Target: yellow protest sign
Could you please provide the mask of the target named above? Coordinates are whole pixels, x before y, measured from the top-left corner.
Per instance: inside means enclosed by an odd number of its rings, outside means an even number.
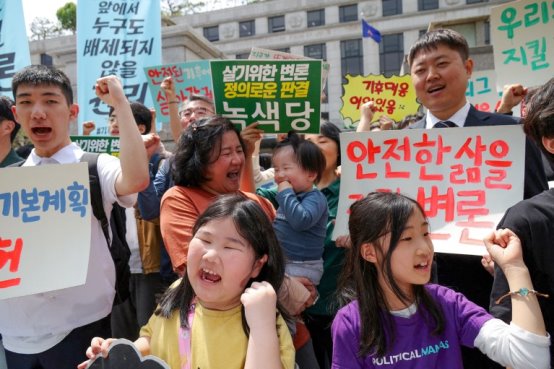
[[[356,124],[360,119],[360,106],[369,101],[374,101],[378,109],[375,113],[374,120],[379,118],[381,115],[385,115],[397,121],[401,120],[407,115],[416,113],[420,105],[416,101],[416,94],[409,75],[387,77],[380,75],[354,76],[346,74],[347,83],[343,86],[344,90],[344,94],[342,98],[343,105],[340,111],[346,127],[350,127]]]

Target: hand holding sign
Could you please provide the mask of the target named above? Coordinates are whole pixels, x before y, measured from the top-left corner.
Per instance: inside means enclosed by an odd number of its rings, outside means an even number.
[[[360,121],[357,127],[357,132],[362,132],[370,130],[370,126],[373,119],[374,114],[378,111],[378,107],[376,106],[374,101],[369,101],[360,106]]]
[[[411,82],[409,75],[387,77],[380,75],[354,76],[350,75],[346,75],[347,82],[344,86],[344,94],[342,98],[343,105],[340,112],[344,120],[345,126],[349,127],[359,121],[363,113],[362,109],[366,103],[373,102],[375,109],[372,109],[374,115],[371,119],[378,119],[381,115],[385,115],[399,122],[405,115],[417,113],[419,105],[416,100],[415,91]]]
[[[259,128],[259,123],[256,122],[244,128],[246,129],[241,130],[240,135],[246,146],[245,153],[245,158],[249,158],[254,154],[256,142],[260,141],[263,137],[264,131]]]
[[[164,78],[160,86],[160,89],[163,90],[166,95],[166,98],[168,102],[175,101],[177,101],[175,86],[172,76],[171,76]]]
[[[150,355],[143,357],[131,341],[124,339],[104,339],[96,337],[91,341],[91,346],[87,351],[87,356],[91,359],[78,365],[78,369],[170,369],[168,365],[162,360],[156,357]]]

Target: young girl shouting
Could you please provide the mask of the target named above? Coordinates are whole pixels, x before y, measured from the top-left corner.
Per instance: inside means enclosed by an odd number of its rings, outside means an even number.
[[[351,206],[349,225],[352,247],[344,277],[345,295],[351,302],[339,311],[333,323],[333,368],[435,368],[462,369],[461,346],[476,347],[500,364],[514,368],[548,368],[550,363],[548,347],[550,339],[547,335],[537,300],[537,293],[533,289],[527,268],[523,262],[520,241],[510,230],[499,230],[488,236],[485,242],[488,252],[505,273],[511,288],[505,298],[511,298],[513,307],[512,324],[508,325],[492,316],[460,294],[442,286],[429,284],[434,251],[427,220],[421,207],[416,201],[399,194],[374,192]]]
[[[193,230],[193,238],[189,244],[186,274],[176,286],[168,290],[148,324],[141,329],[140,336],[134,343],[143,355],[151,354],[165,360],[172,369],[265,368],[294,369],[294,349],[290,335],[278,304],[275,291],[280,288],[284,275],[283,256],[269,220],[259,205],[239,195],[227,195],[219,198],[198,218]],[[94,338],[86,355],[91,358],[100,353],[106,355],[111,339]]]

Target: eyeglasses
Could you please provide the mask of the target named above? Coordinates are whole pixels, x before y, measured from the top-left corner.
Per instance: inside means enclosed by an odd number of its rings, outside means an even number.
[[[179,113],[180,117],[189,118],[194,114],[197,117],[203,117],[209,114],[213,114],[213,111],[203,107],[199,107],[195,108],[192,108],[186,109],[182,111]]]

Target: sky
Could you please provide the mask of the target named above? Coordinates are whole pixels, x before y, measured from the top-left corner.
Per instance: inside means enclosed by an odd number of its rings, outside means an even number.
[[[77,0],[21,0],[23,8],[28,38],[31,36],[30,27],[31,22],[37,17],[45,17],[55,22],[57,21],[56,12],[57,10],[68,2],[72,2],[77,3]],[[212,0],[204,0],[208,7],[213,9],[241,5],[245,0],[220,0],[216,1]]]
[[[33,20],[37,17],[45,17],[53,21],[57,21],[56,12],[57,10],[68,2],[77,2],[73,0],[21,0],[24,14],[27,31],[27,36],[30,37],[30,25]]]

